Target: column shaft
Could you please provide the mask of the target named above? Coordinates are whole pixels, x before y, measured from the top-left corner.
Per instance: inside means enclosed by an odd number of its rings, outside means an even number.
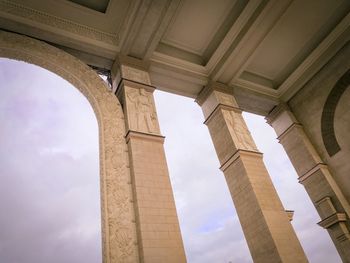
[[[349,217],[350,213],[350,208],[349,204],[333,177],[327,166],[322,160],[293,114],[286,104],[281,104],[272,111],[266,119],[275,130],[278,136],[279,142],[281,143],[290,159],[299,177],[299,182],[303,184],[309,196],[316,208],[322,220],[318,224],[327,230],[331,237],[344,263],[345,262],[350,262],[350,233],[349,235],[350,223]]]
[[[254,262],[308,262],[292,227],[287,214],[276,192],[262,159],[262,155],[257,149],[244,121],[233,96],[229,94],[226,88],[214,86],[208,86],[201,93],[197,100],[201,106],[206,119],[205,123],[208,127],[223,171],[233,200]]]
[[[186,261],[176,209],[163,146],[164,138],[160,133],[158,121],[153,98],[153,87],[151,87],[147,72],[134,68],[123,65],[120,68],[121,74],[121,78],[118,84],[117,94],[122,102],[125,115],[127,129],[126,140],[127,141],[134,196],[134,204],[136,212],[136,219],[141,262],[151,263],[158,262],[160,263],[167,262],[181,263]]]

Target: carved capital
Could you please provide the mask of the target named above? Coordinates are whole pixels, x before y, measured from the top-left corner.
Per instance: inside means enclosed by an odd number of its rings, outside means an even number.
[[[226,85],[216,82],[210,82],[207,86],[202,89],[196,100],[196,101],[201,107],[204,114],[205,118],[207,118],[214,112],[218,105],[222,105],[234,108],[239,109],[238,105],[233,95],[232,89]]]
[[[295,124],[299,124],[294,115],[286,103],[281,103],[273,109],[265,118],[268,124],[274,128],[277,135],[278,136],[282,135],[289,128],[293,125]]]
[[[152,87],[148,71],[148,64],[138,59],[120,55],[118,56],[113,65],[111,70],[113,91],[116,92],[122,81],[124,80],[141,84]]]

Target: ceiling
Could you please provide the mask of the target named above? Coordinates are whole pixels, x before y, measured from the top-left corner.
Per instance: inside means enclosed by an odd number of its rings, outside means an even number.
[[[287,101],[322,67],[350,40],[350,0],[344,0],[152,0],[0,0],[0,25],[1,29],[27,35],[42,40],[59,47],[76,56],[88,64],[105,69],[110,69],[115,59],[121,55],[135,58],[148,67],[153,84],[160,89],[194,98],[204,86],[211,82],[220,82],[232,88],[241,107],[246,110],[265,115],[280,101]]]

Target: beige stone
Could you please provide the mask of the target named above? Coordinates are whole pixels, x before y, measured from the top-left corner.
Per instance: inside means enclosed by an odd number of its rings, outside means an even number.
[[[186,261],[176,209],[163,146],[165,137],[161,136],[154,102],[153,93],[154,88],[150,86],[148,74],[144,71],[125,65],[120,65],[118,76],[121,76],[118,86],[117,94],[123,105],[125,116],[127,130],[126,137],[128,148],[137,226],[140,261],[148,263],[159,262],[171,262],[178,263]]]
[[[290,223],[290,219],[284,209],[262,160],[262,154],[258,151],[232,94],[220,84],[217,88],[213,83],[203,90],[197,100],[202,107],[208,128],[221,164],[221,169],[224,173],[240,221],[254,262],[307,262],[304,252]]]
[[[139,262],[134,209],[132,199],[132,189],[130,183],[130,174],[128,168],[128,157],[126,153],[127,148],[124,137],[125,133],[125,127],[123,113],[120,103],[97,74],[82,62],[68,54],[43,42],[14,34],[0,31],[0,56],[20,60],[40,66],[53,72],[70,82],[74,86],[87,98],[95,112],[98,122],[100,138],[100,168],[102,235],[103,263],[126,262]]]
[[[269,222],[255,228],[271,234],[270,240],[278,239],[273,230],[276,218],[283,217],[280,202],[265,196],[265,190],[273,191],[266,170],[262,165],[262,160],[240,114],[244,110],[267,116],[279,102],[288,102],[302,127],[288,111],[282,112],[274,126],[303,183],[323,219],[320,224],[333,234],[344,256],[350,250],[347,237],[350,193],[349,174],[350,169],[349,110],[350,89],[344,92],[334,113],[334,130],[341,149],[334,157],[327,154],[321,135],[320,126],[324,103],[341,76],[349,70],[350,41],[350,4],[349,0],[329,1],[188,1],[172,0],[166,1],[94,0],[88,1],[0,0],[1,39],[0,54],[5,57],[23,60],[43,67],[56,73],[72,83],[88,98],[94,109],[99,123],[100,147],[103,254],[104,262],[139,262],[140,243],[148,246],[146,254],[150,262],[159,262],[163,258],[183,253],[183,247],[170,250],[157,249],[161,242],[145,243],[139,238],[163,240],[167,236],[181,239],[174,213],[175,209],[165,161],[162,140],[152,95],[153,84],[158,89],[195,98],[204,86],[215,86],[215,91],[203,90],[202,108],[227,180],[243,197],[244,189],[251,189],[253,194],[243,198],[241,205],[261,209],[274,204],[279,216],[266,212],[258,214]],[[99,82],[97,76],[87,65],[112,76],[112,88]],[[248,243],[259,243],[262,237],[246,234],[249,238]],[[120,83],[120,95],[124,112],[114,95]],[[138,223],[136,204],[140,206],[141,217],[146,223]],[[16,32],[30,37],[20,37],[6,32]],[[252,183],[253,179],[264,185],[263,189]],[[276,245],[276,255],[286,248]],[[59,48],[59,49],[35,40],[40,39]],[[259,253],[267,257],[267,250],[261,249]],[[136,224],[142,231],[136,237]],[[142,152],[150,152],[153,156],[142,156]],[[128,133],[128,146],[123,137]],[[236,181],[242,175],[246,181]],[[255,227],[253,222],[244,226]],[[254,173],[263,174],[262,179]],[[242,216],[249,212],[240,211]],[[165,196],[159,201],[158,195]]]
[[[350,237],[349,230],[350,223],[349,219],[350,207],[348,202],[332,175],[328,167],[322,160],[305,133],[300,123],[298,123],[294,115],[287,105],[282,104],[274,109],[267,118],[268,121],[275,130],[278,136],[280,142],[286,151],[299,177],[299,182],[303,184],[318,212],[322,220],[318,224],[322,227],[327,229],[344,263],[345,262],[350,262]]]

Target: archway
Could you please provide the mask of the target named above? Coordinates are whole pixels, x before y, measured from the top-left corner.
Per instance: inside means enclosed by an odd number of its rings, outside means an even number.
[[[98,122],[99,132],[100,158],[101,209],[103,262],[137,261],[138,257],[136,237],[136,230],[132,200],[132,191],[130,183],[130,176],[127,165],[127,149],[124,138],[125,130],[122,110],[118,100],[108,89],[100,77],[90,68],[79,60],[63,51],[38,40],[8,32],[0,31],[0,57],[24,61],[44,68],[62,77],[78,89],[89,101],[95,113]]]

